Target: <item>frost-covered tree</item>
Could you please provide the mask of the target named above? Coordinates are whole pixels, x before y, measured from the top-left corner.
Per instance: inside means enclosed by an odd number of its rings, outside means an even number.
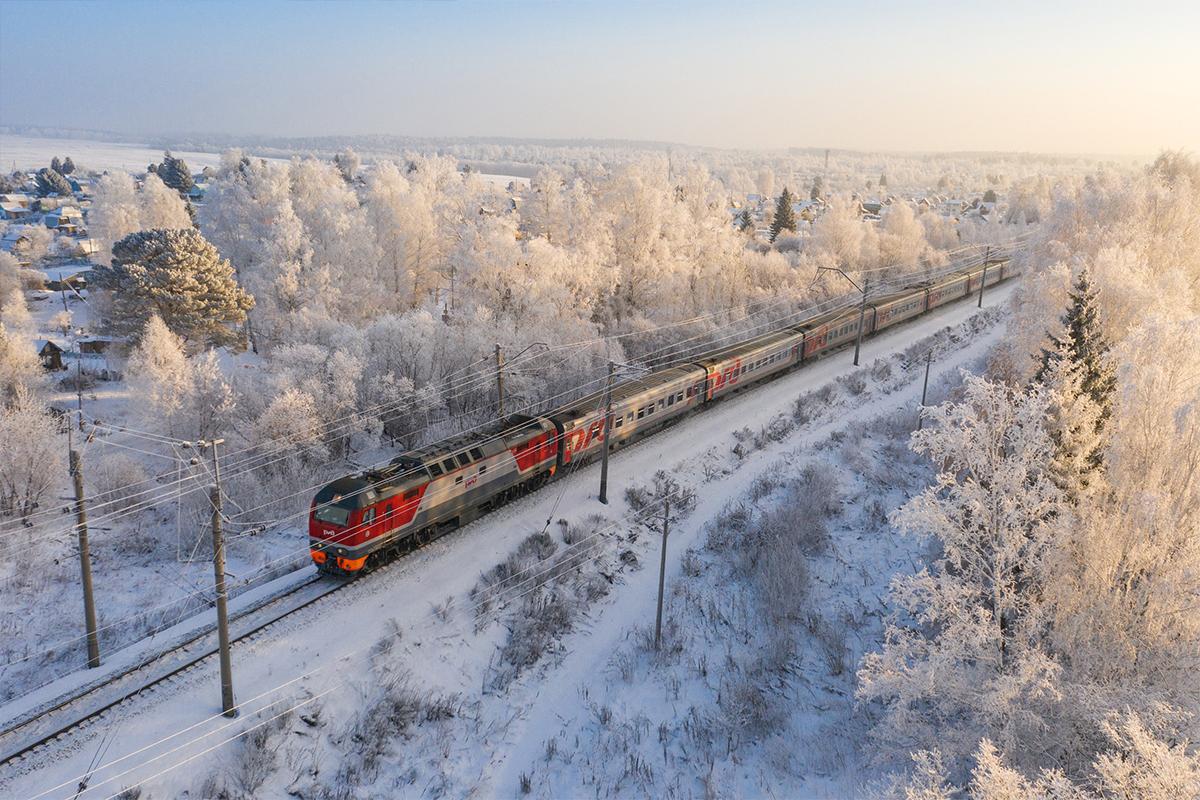
[[[65,176],[74,173],[76,168],[71,156],[66,156],[59,171]]]
[[[72,195],[72,190],[70,185],[63,175],[59,172],[49,168],[41,168],[36,175],[36,183],[39,196],[57,195],[61,197],[68,197]]]
[[[191,227],[192,221],[187,209],[187,203],[174,191],[166,186],[159,175],[151,173],[145,177],[138,199],[138,230],[165,229],[178,229]]]
[[[903,532],[931,539],[940,547],[940,555],[927,570],[894,580],[891,597],[905,616],[888,622],[883,649],[864,658],[859,674],[859,699],[881,703],[882,715],[874,733],[882,742],[907,748],[936,746],[961,759],[984,735],[993,738],[1006,752],[1040,731],[1047,708],[1056,696],[1060,667],[1041,644],[1046,611],[1042,603],[1043,559],[1065,511],[1062,496],[1044,469],[1053,448],[1043,423],[1048,401],[1044,393],[1021,393],[979,377],[965,376],[962,402],[948,402],[925,412],[931,425],[913,435],[913,448],[940,466],[936,482],[893,514],[892,523]]]
[[[361,160],[357,153],[352,148],[348,147],[334,156],[334,162],[337,169],[346,183],[352,183],[355,179],[361,167]]]
[[[755,222],[748,208],[743,208],[738,217],[737,224],[739,230],[743,233],[752,233],[755,228]]]
[[[56,173],[63,174],[63,169],[61,160],[57,156],[53,156],[50,165],[50,169]]]
[[[183,342],[157,315],[151,315],[140,332],[138,343],[131,352],[125,369],[134,412],[142,425],[149,423],[159,430],[173,436],[177,435],[178,418],[192,387],[192,377]]]
[[[821,199],[824,193],[824,179],[819,175],[815,177],[810,190],[810,199],[814,201]]]
[[[6,405],[0,409],[0,515],[27,515],[33,512],[62,475],[63,449],[58,439],[58,424],[27,389],[19,388]]]
[[[329,451],[323,439],[324,433],[316,403],[311,396],[296,388],[289,388],[274,397],[255,422],[253,436],[255,442],[269,451],[281,454],[267,463],[263,468],[282,477],[292,477],[310,472],[329,458]]]
[[[105,265],[111,262],[113,244],[128,235],[142,229],[141,222],[141,210],[133,177],[123,172],[110,172],[103,175],[96,181],[93,193],[93,201],[88,221],[89,234],[99,243],[100,250],[96,255],[96,261]]]
[[[786,186],[777,201],[770,229],[770,241],[775,242],[781,231],[785,230],[795,232],[796,228],[795,214],[792,206],[794,198]]]
[[[0,251],[0,298],[7,297],[14,291],[20,291],[23,287],[23,283],[19,261],[11,254],[7,252]]]
[[[238,343],[241,337],[235,326],[243,324],[254,299],[237,285],[229,262],[221,259],[213,246],[194,228],[142,231],[125,237],[114,245],[112,265],[93,271],[93,285],[110,294],[108,326],[119,333],[132,333],[141,329],[151,317],[156,315],[192,347],[208,343],[224,345]]]
[[[31,397],[45,382],[44,372],[33,348],[27,337],[18,332],[10,331],[4,322],[0,320],[0,407],[13,402],[22,392]]]

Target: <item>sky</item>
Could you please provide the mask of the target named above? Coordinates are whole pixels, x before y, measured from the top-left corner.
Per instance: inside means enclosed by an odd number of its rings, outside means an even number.
[[[946,2],[739,2],[399,2],[24,2],[0,1],[0,125],[39,125],[149,134],[196,132],[298,136],[367,134],[652,140],[731,148],[825,147],[901,151],[1007,151],[1147,155],[1168,147],[1200,151],[1200,3],[998,0]]]

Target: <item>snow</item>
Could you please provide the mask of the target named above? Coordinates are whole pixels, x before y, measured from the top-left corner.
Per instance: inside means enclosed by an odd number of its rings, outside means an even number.
[[[149,787],[153,796],[175,796],[195,787],[192,777],[212,771],[201,766],[219,758],[221,741],[297,702],[323,706],[324,726],[347,721],[362,698],[355,687],[371,677],[378,653],[372,645],[386,637],[393,641],[386,657],[412,671],[423,691],[458,694],[468,712],[447,723],[455,735],[420,739],[427,726],[415,731],[410,763],[423,768],[427,756],[455,795],[474,791],[515,797],[520,779],[543,754],[546,737],[563,727],[578,728],[594,703],[664,710],[659,690],[647,684],[627,690],[606,681],[608,660],[628,638],[630,622],[652,620],[657,569],[619,570],[608,598],[598,601],[552,657],[522,674],[502,692],[483,691],[503,626],[492,623],[476,633],[469,594],[479,575],[504,559],[529,533],[541,530],[549,518],[579,523],[599,512],[616,526],[641,563],[656,564],[658,539],[628,520],[630,508],[620,493],[663,469],[699,492],[696,508],[678,521],[672,531],[668,556],[668,585],[678,582],[681,554],[699,541],[706,522],[716,516],[728,501],[748,493],[759,474],[779,459],[794,461],[832,431],[911,406],[920,389],[915,379],[885,398],[848,408],[842,418],[827,420],[751,454],[728,474],[730,433],[743,427],[765,428],[779,412],[789,410],[797,395],[854,372],[848,352],[842,352],[709,409],[613,457],[609,508],[595,502],[598,465],[581,469],[534,495],[510,505],[351,586],[245,646],[234,648],[235,693],[245,705],[237,722],[219,717],[216,665],[208,663],[34,757],[0,775],[0,791],[11,796],[73,796],[77,781],[101,749],[100,764],[82,797],[105,797],[134,782],[157,775]],[[864,365],[977,313],[973,303],[958,303],[863,343]],[[952,356],[935,363],[935,378],[977,360],[1002,333],[997,327]],[[850,555],[861,559],[877,589],[885,580],[898,553],[879,553],[862,544]],[[539,791],[554,796],[579,792],[581,773],[564,767]],[[386,793],[416,796],[422,784],[406,785],[397,778]],[[1004,285],[988,293],[985,305],[1003,304],[1012,289]],[[835,793],[842,776],[800,785]],[[141,581],[125,588],[136,597],[148,587]],[[705,468],[716,462],[718,476],[706,483]],[[449,599],[451,608],[442,615],[432,610]],[[197,759],[185,769],[169,770],[186,759]]]

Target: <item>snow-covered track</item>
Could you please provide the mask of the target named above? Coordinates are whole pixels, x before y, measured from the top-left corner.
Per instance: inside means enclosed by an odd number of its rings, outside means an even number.
[[[75,729],[94,721],[127,701],[190,670],[217,653],[215,621],[183,641],[147,656],[125,669],[21,715],[0,732],[0,766],[5,766],[35,752],[44,745],[61,739]],[[238,614],[230,623],[231,642],[235,644],[252,639],[285,618],[345,587],[349,583],[321,576],[315,576],[309,580],[266,598]]]

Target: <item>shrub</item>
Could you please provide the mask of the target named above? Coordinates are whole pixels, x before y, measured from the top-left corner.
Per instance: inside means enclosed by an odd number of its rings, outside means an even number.
[[[122,510],[139,502],[148,487],[146,470],[138,460],[121,453],[110,453],[89,465],[85,473],[92,486],[92,491],[97,503],[104,505],[112,504],[107,510]]]

